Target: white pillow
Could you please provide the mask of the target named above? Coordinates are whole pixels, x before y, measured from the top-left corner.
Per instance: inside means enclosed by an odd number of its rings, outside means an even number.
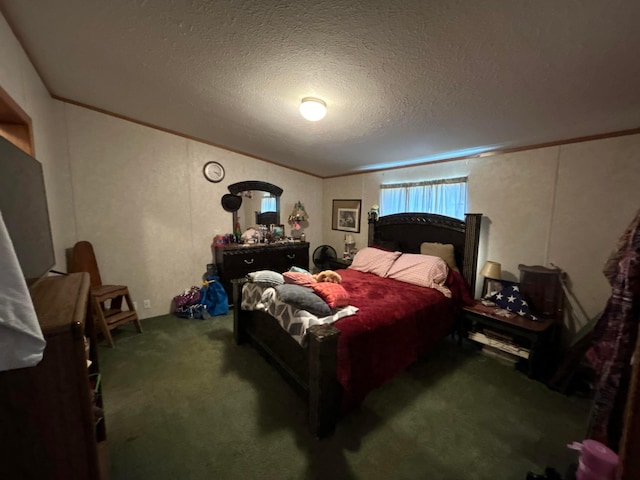
[[[362,272],[375,274],[382,277],[386,276],[388,271],[395,261],[401,254],[401,252],[392,252],[370,247],[365,247],[357,252],[349,268],[351,268]]]
[[[448,267],[446,263],[442,258],[428,255],[403,253],[398,257],[389,270],[386,276],[394,279],[417,285],[436,289],[442,292],[446,296],[450,298],[451,294],[450,290],[444,286],[448,275]]]

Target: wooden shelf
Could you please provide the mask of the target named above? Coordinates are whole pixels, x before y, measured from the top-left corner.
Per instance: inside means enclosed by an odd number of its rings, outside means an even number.
[[[473,331],[468,333],[468,338],[474,341],[481,343],[522,358],[528,359],[530,355],[530,350],[519,346],[492,338],[482,333],[482,332]]]

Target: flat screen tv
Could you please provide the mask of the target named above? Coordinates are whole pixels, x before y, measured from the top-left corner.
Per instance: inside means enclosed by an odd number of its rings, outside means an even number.
[[[55,259],[42,166],[40,162],[30,156],[4,138],[0,136],[0,209],[24,276],[28,284],[32,284],[47,273],[55,263]]]

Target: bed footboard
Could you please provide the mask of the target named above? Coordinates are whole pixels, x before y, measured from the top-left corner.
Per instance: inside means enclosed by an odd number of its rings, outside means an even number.
[[[276,366],[284,378],[308,401],[310,431],[319,438],[332,434],[340,415],[341,407],[342,389],[337,379],[337,355],[339,330],[331,325],[315,325],[308,329],[308,344],[306,348],[297,343],[281,326],[276,319],[262,311],[246,311],[241,309],[241,290],[245,280],[233,280],[234,302],[234,337],[236,344],[249,342],[266,357],[269,362]]]
[[[312,432],[319,438],[329,435],[334,431],[340,412],[342,389],[337,378],[337,350],[340,331],[331,325],[316,325],[309,328],[308,332],[309,368],[309,421]]]

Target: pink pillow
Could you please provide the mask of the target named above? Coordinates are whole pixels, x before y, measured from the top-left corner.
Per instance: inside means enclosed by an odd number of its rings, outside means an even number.
[[[290,271],[282,273],[284,280],[284,284],[293,284],[301,286],[308,287],[317,282],[311,275],[299,272],[293,272]]]
[[[349,305],[349,295],[342,285],[329,282],[318,282],[310,286],[315,292],[318,295],[332,308],[347,306]]]
[[[446,263],[442,258],[428,255],[404,253],[400,255],[390,268],[386,276],[398,280],[417,285],[436,289],[442,292],[446,296],[450,298],[451,294],[450,290],[444,286],[447,279],[449,269]]]
[[[358,251],[355,256],[350,267],[348,267],[362,272],[375,274],[381,277],[385,277],[390,268],[396,260],[401,254],[401,252],[395,252],[385,251],[377,248],[367,247]]]

